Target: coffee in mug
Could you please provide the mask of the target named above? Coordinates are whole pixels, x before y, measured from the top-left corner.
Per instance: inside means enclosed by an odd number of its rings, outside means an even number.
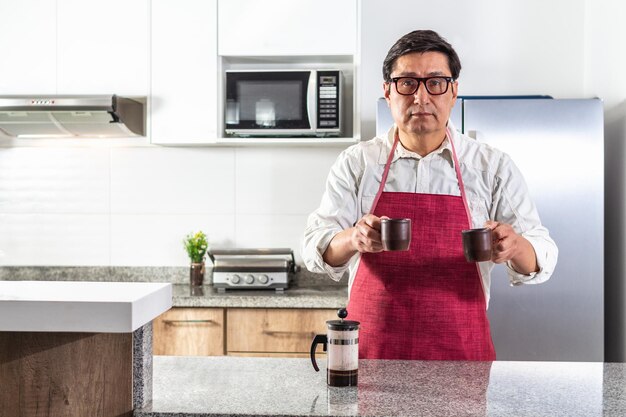
[[[385,219],[387,218],[381,220],[381,239],[384,251],[408,251],[410,247],[411,237],[411,219],[405,218]]]
[[[469,262],[478,262],[489,261],[492,256],[492,230],[489,228],[475,228],[477,229],[462,230],[462,238],[465,258]]]

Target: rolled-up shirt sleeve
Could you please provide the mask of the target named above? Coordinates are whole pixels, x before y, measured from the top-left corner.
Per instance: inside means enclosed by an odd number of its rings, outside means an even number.
[[[522,174],[510,158],[505,154],[497,173],[493,204],[494,219],[499,222],[510,224],[516,232],[528,240],[535,251],[539,271],[527,275],[519,273],[513,269],[510,262],[506,263],[509,278],[511,285],[536,284],[544,282],[550,278],[557,263],[558,251],[556,244],[550,236],[548,229],[541,224],[538,212],[531,198]]]
[[[301,253],[305,265],[310,272],[326,273],[334,280],[340,280],[352,261],[334,268],[323,261],[323,255],[333,237],[338,233],[354,225],[358,219],[359,214],[358,205],[358,189],[363,170],[358,144],[347,149],[340,154],[331,169],[326,182],[326,187],[319,208],[309,216],[304,234]]]

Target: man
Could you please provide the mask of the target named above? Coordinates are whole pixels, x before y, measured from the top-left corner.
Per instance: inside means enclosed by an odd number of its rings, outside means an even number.
[[[495,360],[495,355],[486,313],[490,284],[490,272],[496,263],[505,263],[512,284],[539,283],[549,278],[556,264],[558,251],[546,228],[542,226],[521,174],[507,154],[458,133],[448,118],[457,96],[461,62],[451,45],[433,31],[421,30],[406,34],[391,47],[383,65],[383,90],[395,123],[386,136],[357,144],[342,152],[330,172],[320,208],[309,216],[302,252],[307,269],[328,274],[338,280],[346,269],[350,269],[349,319],[360,321],[360,357],[390,359],[473,360]],[[412,219],[412,240],[409,252],[382,252],[379,218],[383,217]],[[492,228],[494,244],[491,261],[475,264],[464,261],[461,230],[484,226]]]

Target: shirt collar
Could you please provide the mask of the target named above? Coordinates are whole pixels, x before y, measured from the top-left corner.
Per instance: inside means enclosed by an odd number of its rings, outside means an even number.
[[[378,159],[378,164],[385,165],[392,147],[393,147],[396,125],[394,124],[388,131]],[[428,155],[438,155],[449,162],[450,166],[454,168],[454,163],[452,154],[452,150],[449,138],[446,136],[440,147]],[[401,142],[399,142],[396,148],[392,161],[393,162],[401,158],[411,158],[419,160],[425,158],[416,153],[408,150],[403,147]],[[451,122],[448,122],[448,127],[454,140],[456,133],[456,129]]]

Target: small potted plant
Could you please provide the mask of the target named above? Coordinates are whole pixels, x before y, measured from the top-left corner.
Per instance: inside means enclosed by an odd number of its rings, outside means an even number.
[[[199,286],[203,284],[205,269],[204,259],[208,248],[208,243],[206,235],[201,231],[194,233],[190,233],[184,238],[183,242],[188,255],[191,261],[190,272],[190,280],[192,286]]]

